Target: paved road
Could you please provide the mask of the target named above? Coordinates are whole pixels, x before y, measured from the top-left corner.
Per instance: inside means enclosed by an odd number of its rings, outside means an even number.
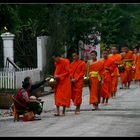
[[[101,111],[91,111],[92,107],[88,104],[89,98],[89,93],[88,88],[83,88],[83,103],[81,108],[82,110],[80,115],[74,115],[74,106],[72,105],[67,111],[65,117],[54,117],[53,115],[55,112],[55,108],[54,104],[53,95],[47,95],[49,96],[40,97],[45,101],[44,108],[45,112],[41,114],[42,120],[38,121],[28,122],[13,122],[13,119],[11,117],[7,118],[0,118],[0,136],[12,137],[13,136],[23,136],[21,137],[29,136],[33,136],[40,137],[49,136],[53,137],[62,136],[77,136],[81,137],[88,136],[98,137],[96,136],[105,137],[120,137],[124,136],[133,137],[140,136],[140,88],[133,84],[131,88],[132,89],[118,90],[117,97],[116,99],[109,99],[109,105],[105,106],[100,104]]]

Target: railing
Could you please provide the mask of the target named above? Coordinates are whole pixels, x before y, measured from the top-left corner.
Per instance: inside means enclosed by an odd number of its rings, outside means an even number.
[[[0,88],[11,89],[15,89],[16,88],[15,83],[15,72],[9,71],[0,71]]]
[[[37,81],[40,81],[40,70],[32,68],[22,68],[24,69],[20,69],[19,71],[14,71],[6,69],[4,69],[0,70],[0,88],[9,89],[17,89],[21,87],[22,83],[22,82],[26,76],[30,76],[32,80],[33,83]]]

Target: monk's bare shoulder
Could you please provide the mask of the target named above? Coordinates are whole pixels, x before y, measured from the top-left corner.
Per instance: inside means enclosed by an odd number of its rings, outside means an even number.
[[[102,58],[98,59],[99,63],[101,61],[104,61],[104,58]]]
[[[67,63],[70,63],[70,60],[66,58],[63,58],[63,61]]]
[[[93,63],[93,61],[92,60],[88,60],[87,63],[88,65],[89,63],[89,65]]]
[[[114,54],[109,54],[108,57],[112,57],[113,55]]]

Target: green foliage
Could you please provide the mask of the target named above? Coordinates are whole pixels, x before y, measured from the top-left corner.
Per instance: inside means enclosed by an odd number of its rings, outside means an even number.
[[[95,27],[97,31],[101,32],[101,44],[103,44],[101,50],[107,45],[112,46],[112,44],[116,44],[119,48],[127,43],[129,46],[131,48],[136,45],[138,41],[140,41],[140,4],[89,4],[83,3],[85,4],[21,4],[23,5],[15,4],[0,4],[0,21],[2,21],[0,24],[0,33],[4,32],[3,28],[6,26],[8,30],[16,35],[15,44],[15,60],[17,64],[21,67],[36,67],[36,37],[44,35],[51,36],[51,40],[49,53],[48,57],[49,59],[53,51],[59,51],[63,56],[64,52],[64,45],[67,45],[68,51],[68,58],[71,58],[71,52],[74,50],[78,50],[78,43],[80,39],[87,43],[90,41],[85,37],[91,32],[92,27]],[[50,59],[48,63],[51,68],[47,68],[47,73],[53,73],[54,67],[52,59]],[[0,59],[3,52],[0,49]]]
[[[37,67],[37,58],[35,56],[37,55],[36,48],[36,35],[34,35],[34,30],[32,30],[32,26],[29,24],[30,25],[25,25],[20,28],[16,34],[14,49],[15,63],[21,68],[30,67],[34,68],[32,67]]]
[[[16,5],[2,4],[0,4],[0,22],[1,20],[0,25],[0,33],[3,33],[4,31],[4,27],[7,27],[8,31],[13,32],[11,33],[15,33],[17,29],[17,26],[19,22],[18,16],[16,10],[17,12],[16,7]]]

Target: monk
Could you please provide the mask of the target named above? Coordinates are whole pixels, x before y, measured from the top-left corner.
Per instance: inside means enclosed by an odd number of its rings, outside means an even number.
[[[118,66],[120,64],[121,60],[121,55],[117,53],[117,48],[116,47],[112,47],[111,50],[112,54],[108,56],[113,59],[114,59],[115,62],[113,64],[114,70],[111,74],[111,94],[112,98],[116,98],[116,94],[117,90],[118,82],[119,71]]]
[[[72,53],[73,61],[70,65],[70,73],[72,85],[71,90],[72,90],[71,97],[74,104],[75,107],[76,105],[75,114],[79,114],[80,112],[80,108],[82,101],[82,96],[83,82],[83,78],[86,73],[86,63],[82,60],[79,59],[79,56],[77,52],[73,52],[75,53]]]
[[[125,53],[126,53],[124,57],[123,62],[125,62],[125,67],[127,75],[126,79],[127,78],[126,80],[127,82],[127,85],[126,85],[129,90],[131,83],[131,82],[133,79],[133,68],[132,67],[134,59],[133,56],[133,51],[129,50],[129,49],[126,45],[125,49]]]
[[[101,92],[102,103],[105,105],[109,104],[108,103],[108,99],[110,98],[111,94],[111,73],[112,73],[114,69],[113,67],[114,61],[113,59],[108,57],[108,53],[107,51],[103,51],[103,60],[102,60],[104,63],[104,67],[101,73],[103,79],[103,83],[102,87]]]
[[[94,109],[91,110],[99,110],[99,107],[98,106],[100,102],[100,98],[101,84],[101,75],[100,77],[101,72],[104,67],[104,62],[100,60],[97,60],[97,52],[95,51],[91,51],[90,54],[92,59],[87,62],[87,66],[90,67],[86,69],[88,70],[89,69],[88,73],[87,71],[90,82],[89,88],[90,92],[90,98],[89,102],[90,106],[92,104]]]
[[[137,83],[138,81],[140,86],[140,50],[137,50],[135,61],[135,78],[134,78],[136,81]]]
[[[120,73],[121,86],[120,89],[123,89],[126,88],[126,84],[127,84],[127,73],[125,68],[125,62],[123,60],[126,54],[126,52],[125,52],[125,48],[123,47],[121,48],[121,52],[120,55],[121,55],[121,62],[120,64],[119,67],[121,67],[121,69],[119,69],[119,73]],[[123,68],[123,69],[122,69]]]
[[[106,50],[109,56],[111,54],[111,50],[110,46],[106,46],[108,47],[105,47],[105,52]]]
[[[136,56],[138,52],[137,48],[135,48],[134,47],[133,52],[134,64],[136,60]]]
[[[66,107],[68,108],[70,107],[71,93],[71,88],[70,71],[70,63],[68,59],[64,58],[61,57],[60,54],[56,53],[55,52],[52,56],[52,57],[55,61],[55,67],[54,78],[55,78],[57,82],[54,90],[55,94],[54,98],[55,100],[55,104],[57,108],[57,114],[54,115],[56,116],[65,116],[65,111]],[[63,108],[62,114],[60,114],[60,106],[64,107]]]
[[[135,77],[136,69],[135,70],[136,66],[136,58],[138,51],[137,47],[133,49],[133,57],[134,59],[132,69],[133,67],[133,79],[135,82],[136,83]]]

